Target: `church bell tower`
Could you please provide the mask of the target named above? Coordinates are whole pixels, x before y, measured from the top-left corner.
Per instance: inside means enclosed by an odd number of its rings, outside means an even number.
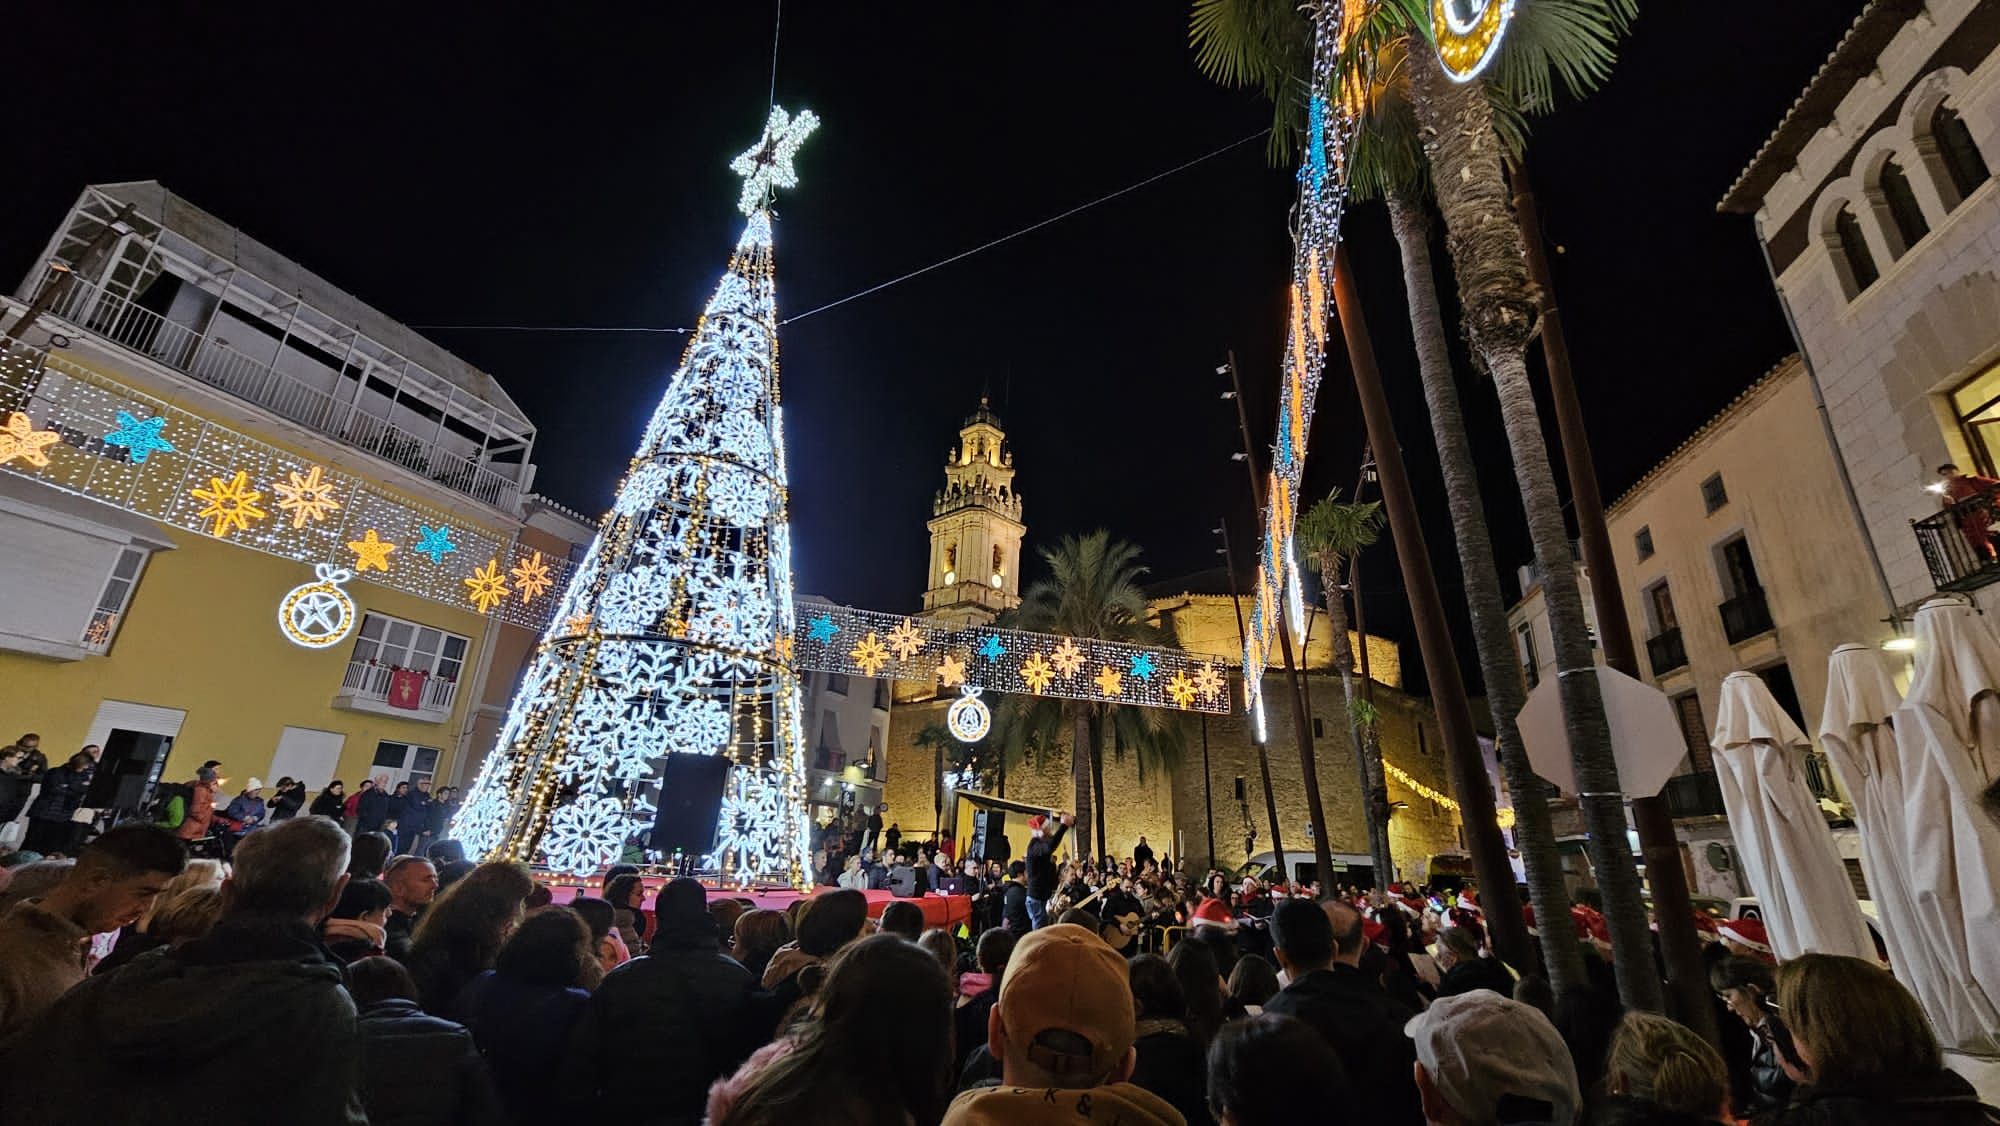
[[[923,605],[925,615],[958,625],[991,623],[999,613],[1020,605],[1019,582],[1020,550],[1024,531],[1021,496],[1013,490],[1014,469],[1000,421],[983,395],[977,411],[964,421],[958,446],[947,459],[945,486],[937,493],[928,527],[931,536],[929,570]]]

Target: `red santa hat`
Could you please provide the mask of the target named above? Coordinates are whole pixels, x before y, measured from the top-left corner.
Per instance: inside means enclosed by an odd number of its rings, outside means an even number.
[[[1766,927],[1759,919],[1746,917],[1726,920],[1717,924],[1717,932],[1723,940],[1743,946],[1767,956],[1773,953]]]
[[[1716,941],[1719,937],[1717,920],[1711,915],[1697,908],[1692,911],[1693,923],[1698,934],[1705,941]]]
[[[1218,927],[1229,933],[1234,933],[1237,928],[1237,923],[1233,916],[1220,899],[1208,898],[1200,902],[1190,919],[1190,924],[1192,928],[1211,927]]]
[[[1027,825],[1031,832],[1038,832],[1047,824],[1047,817],[1042,814],[1037,814],[1028,818]]]
[[[1364,918],[1362,924],[1364,939],[1367,944],[1374,945],[1381,945],[1388,928],[1372,919]]]
[[[1609,951],[1611,947],[1608,925],[1603,915],[1594,909],[1581,904],[1571,907],[1572,920],[1579,939],[1590,943],[1601,951]]]

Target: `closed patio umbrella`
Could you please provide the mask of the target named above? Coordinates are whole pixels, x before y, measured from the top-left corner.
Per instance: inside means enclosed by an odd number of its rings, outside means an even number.
[[[1919,923],[1956,1002],[1932,1018],[1945,1045],[1978,1054],[2000,1053],[2000,830],[1977,809],[1979,794],[1991,780],[2000,744],[2000,640],[1977,610],[1957,599],[1937,599],[1924,605],[1916,615],[1917,664],[1911,687],[1894,719],[1906,814],[1902,853]]]
[[[1908,829],[1901,765],[1892,719],[1901,702],[1882,654],[1871,645],[1847,644],[1836,647],[1830,658],[1826,702],[1819,730],[1820,742],[1854,808],[1854,819],[1861,838],[1861,865],[1878,914],[1877,921],[1895,975],[1916,996],[1934,1025],[1945,1029],[1953,1007],[1963,1008],[1960,992],[1931,949],[1913,893],[1914,886],[1904,854]]]
[[[1877,956],[1850,882],[1819,807],[1805,780],[1803,759],[1811,744],[1806,735],[1775,701],[1761,676],[1740,670],[1723,679],[1718,719],[1712,739],[1720,788],[1745,875],[1758,896],[1774,952],[1781,961],[1812,951],[1872,959]]]

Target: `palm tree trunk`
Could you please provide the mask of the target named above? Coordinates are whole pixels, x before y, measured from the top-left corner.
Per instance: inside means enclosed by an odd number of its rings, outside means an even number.
[[[1090,707],[1085,703],[1076,706],[1073,737],[1072,772],[1075,823],[1071,828],[1072,851],[1080,851],[1074,842],[1079,837],[1087,841],[1094,818],[1090,763],[1096,736],[1095,726],[1089,715]]]
[[[1536,292],[1527,272],[1520,233],[1510,209],[1496,135],[1483,83],[1457,84],[1446,78],[1433,52],[1414,49],[1409,58],[1413,108],[1429,162],[1459,284],[1464,327],[1497,392],[1549,614],[1567,737],[1590,841],[1589,850],[1604,904],[1621,998],[1628,1006],[1656,1011],[1662,1007],[1661,981],[1654,967],[1647,916],[1627,838],[1625,810],[1567,531],[1526,366],[1525,349],[1536,323]]]
[[[1309,824],[1313,834],[1313,851],[1315,859],[1315,875],[1322,897],[1330,894],[1333,888],[1331,847],[1318,779],[1310,710],[1301,674],[1296,664],[1286,611],[1281,608],[1278,614],[1278,637],[1292,694],[1296,740],[1301,763],[1302,784],[1305,791]]]
[[[1467,848],[1471,855],[1495,953],[1512,965],[1525,967],[1533,956],[1521,912],[1513,871],[1496,821],[1495,800],[1473,724],[1469,704],[1414,501],[1344,244],[1335,250],[1334,285],[1337,308],[1371,448],[1375,458],[1388,520],[1438,721]]]
[[[1094,728],[1090,760],[1093,793],[1100,797],[1098,815],[1095,824],[1095,859],[1100,863],[1108,854],[1106,847],[1108,812],[1103,806],[1102,796],[1105,792],[1103,764],[1104,760],[1102,744],[1104,723],[1101,718],[1099,724]],[[1115,721],[1112,725],[1114,740],[1117,736]]]
[[[1542,782],[1532,773],[1515,719],[1525,701],[1521,671],[1511,634],[1450,359],[1444,322],[1437,299],[1430,248],[1428,216],[1421,201],[1399,193],[1389,193],[1386,203],[1403,262],[1407,302],[1434,438],[1438,448],[1479,661],[1495,730],[1499,761],[1515,810],[1514,841],[1523,861],[1547,976],[1558,995],[1585,983],[1581,952],[1569,920],[1570,906]]]
[[[1379,745],[1373,737],[1373,721],[1364,722],[1361,702],[1357,699],[1354,652],[1349,638],[1348,616],[1340,590],[1341,557],[1332,551],[1320,554],[1320,571],[1332,634],[1331,642],[1336,669],[1341,676],[1347,723],[1353,745],[1370,853],[1376,872],[1376,887],[1385,889],[1395,876],[1385,817],[1376,793],[1382,787]]]

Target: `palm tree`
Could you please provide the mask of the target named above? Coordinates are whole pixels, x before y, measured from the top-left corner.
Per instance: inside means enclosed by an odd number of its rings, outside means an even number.
[[[1459,85],[1444,80],[1422,31],[1427,19],[1422,0],[1380,0],[1349,28],[1336,81],[1344,101],[1363,121],[1350,156],[1355,195],[1384,197],[1400,249],[1423,382],[1442,464],[1483,674],[1496,723],[1499,757],[1517,808],[1516,836],[1543,936],[1545,962],[1558,990],[1582,979],[1574,936],[1559,922],[1569,908],[1540,783],[1529,769],[1514,719],[1523,701],[1522,682],[1483,516],[1435,291],[1424,202],[1430,165],[1452,168],[1447,193],[1456,200],[1468,194],[1457,163],[1469,151],[1484,157],[1497,181],[1499,149],[1518,153],[1526,137],[1519,113],[1550,108],[1555,77],[1571,94],[1586,94],[1609,75],[1613,45],[1634,14],[1629,0],[1546,0],[1523,7],[1502,49],[1496,82]],[[1296,89],[1304,72],[1311,28],[1282,0],[1197,0],[1191,28],[1202,65],[1219,81],[1284,93]],[[1549,593],[1552,605],[1569,588],[1557,650],[1561,667],[1589,667],[1588,642],[1548,462],[1522,367],[1520,381],[1497,379],[1542,573],[1561,572]],[[1644,942],[1645,918],[1624,837],[1622,807],[1593,810],[1593,850],[1613,927],[1622,991],[1630,1002],[1657,1006],[1658,986]],[[1564,707],[1572,753],[1602,782],[1608,765],[1615,794],[1615,767],[1594,679],[1564,678]],[[1491,327],[1532,325],[1534,294],[1522,266],[1513,306],[1502,305],[1503,286],[1478,287],[1482,305],[1465,288],[1468,329],[1482,358],[1510,342]],[[1519,261],[1519,234],[1511,215],[1486,206],[1476,229],[1461,216],[1451,246],[1462,279],[1511,234]],[[1296,133],[1298,98],[1279,96],[1274,138],[1288,142]],[[1448,146],[1440,146],[1440,104],[1451,107],[1462,124]],[[1583,639],[1583,665],[1572,665],[1562,656]],[[1511,339],[1514,356],[1524,362],[1525,332]],[[1560,554],[1548,552],[1551,513]]]
[[[1082,700],[1015,693],[1002,698],[992,738],[1001,747],[1003,760],[1037,760],[1058,753],[1067,728],[1077,834],[1094,842],[1096,856],[1108,855],[1103,818],[1095,815],[1104,795],[1103,770],[1106,735],[1110,736],[1114,758],[1135,755],[1141,781],[1151,772],[1176,768],[1186,747],[1187,733],[1179,715],[1162,709],[1122,705],[1106,700]],[[1020,607],[1001,618],[1003,626],[1084,639],[1155,645],[1171,644],[1171,638],[1149,622],[1147,602],[1138,584],[1148,569],[1137,562],[1140,550],[1100,529],[1083,536],[1070,536],[1041,554],[1051,576],[1030,586]]]
[[[1356,693],[1355,660],[1340,579],[1346,562],[1379,539],[1382,528],[1381,502],[1340,502],[1337,488],[1299,519],[1296,535],[1310,565],[1320,576],[1330,624],[1335,664],[1340,675],[1362,797],[1367,834],[1379,886],[1385,887],[1395,872],[1388,836],[1388,803],[1374,708]]]

